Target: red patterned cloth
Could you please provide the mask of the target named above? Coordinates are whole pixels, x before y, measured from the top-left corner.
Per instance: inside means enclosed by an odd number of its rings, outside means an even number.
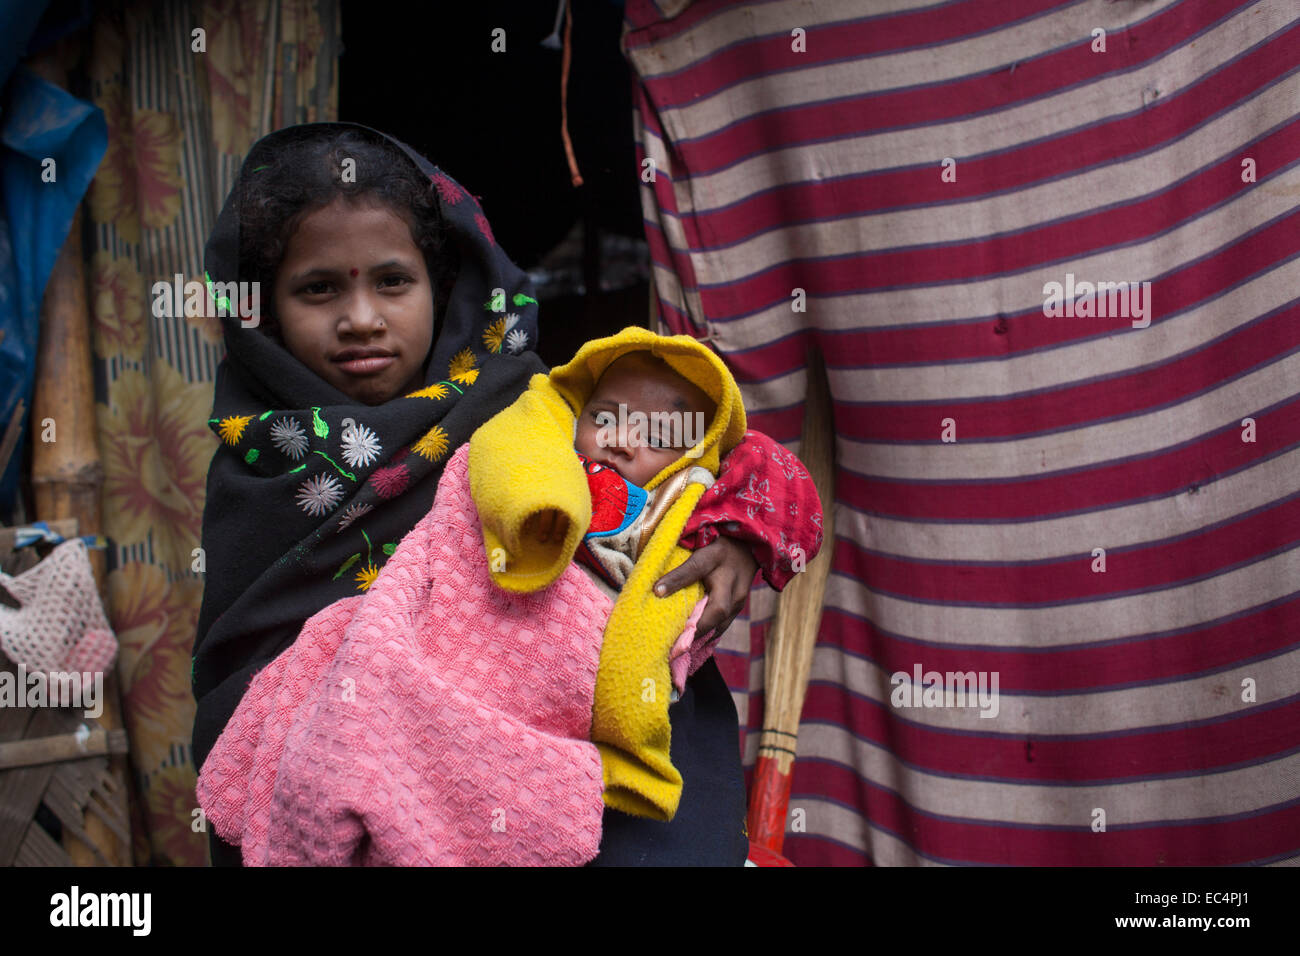
[[[680,544],[693,550],[708,545],[722,534],[749,543],[766,581],[778,591],[819,552],[822,542],[822,511],[815,484],[797,456],[766,435],[752,430],[746,432],[745,439],[722,460],[717,481],[706,491],[686,525]]]

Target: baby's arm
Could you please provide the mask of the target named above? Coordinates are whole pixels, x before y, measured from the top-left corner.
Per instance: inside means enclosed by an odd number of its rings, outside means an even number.
[[[718,480],[701,498],[684,529],[681,544],[692,549],[704,547],[723,535],[748,545],[766,581],[778,591],[819,552],[822,542],[822,509],[815,485],[799,458],[771,438],[753,429],[721,462]]]
[[[761,570],[768,583],[778,591],[819,552],[822,540],[822,511],[815,485],[799,459],[765,435],[751,430],[721,462],[719,479],[704,493],[686,524],[680,543],[697,552],[658,581],[655,592],[662,596],[701,580],[708,595],[708,604],[699,619],[692,655],[702,662],[718,639],[744,607],[756,570]]]

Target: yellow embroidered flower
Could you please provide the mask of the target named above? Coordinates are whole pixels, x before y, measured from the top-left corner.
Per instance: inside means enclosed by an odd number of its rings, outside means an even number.
[[[423,397],[431,399],[443,399],[447,394],[447,387],[441,383],[435,383],[420,390],[410,393],[406,397],[412,397],[414,398]]]
[[[448,378],[465,384],[473,384],[479,371],[475,368],[475,359],[470,349],[464,349],[453,357],[450,364]]]
[[[367,591],[378,575],[379,571],[373,564],[369,563],[363,568],[357,572],[356,577],[358,584],[358,590]]]
[[[506,331],[506,320],[503,316],[494,322],[483,332],[483,341],[490,352],[500,352]]]
[[[219,428],[222,438],[227,444],[234,445],[238,443],[241,438],[245,427],[253,416],[251,414],[242,416],[229,416],[219,422]]]
[[[447,453],[448,447],[448,433],[439,425],[435,425],[412,447],[412,451],[425,457],[431,461],[436,461]]]

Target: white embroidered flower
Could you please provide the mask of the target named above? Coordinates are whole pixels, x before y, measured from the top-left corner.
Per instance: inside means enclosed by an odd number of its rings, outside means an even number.
[[[518,322],[520,318],[519,314],[515,313],[508,313],[505,318],[506,318],[505,326],[504,327],[507,332],[513,329]]]
[[[522,351],[527,346],[528,340],[527,332],[522,329],[514,329],[506,336],[506,348],[511,354],[516,354]]]
[[[380,443],[374,432],[365,425],[356,424],[344,429],[341,439],[343,456],[351,468],[367,467],[376,459],[381,449]]]
[[[775,508],[767,494],[769,484],[768,480],[758,481],[755,475],[750,474],[748,487],[737,495],[738,499],[747,503],[747,515],[752,518],[760,512],[773,512]]]
[[[782,470],[786,479],[792,481],[797,477],[804,478],[808,475],[794,454],[783,449],[773,448],[770,457]]]
[[[306,480],[300,485],[298,493],[298,505],[313,516],[321,516],[334,508],[342,497],[343,491],[334,475],[323,473]]]
[[[373,510],[373,505],[367,503],[353,502],[342,512],[341,517],[340,524],[336,532],[341,532],[347,528],[355,521],[364,515]]]
[[[304,431],[300,424],[294,418],[284,418],[274,422],[270,429],[270,436],[273,443],[278,450],[295,461],[300,459],[308,448],[308,440]]]

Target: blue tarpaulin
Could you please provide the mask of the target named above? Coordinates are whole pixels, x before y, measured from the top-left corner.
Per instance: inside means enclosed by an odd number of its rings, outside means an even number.
[[[0,423],[9,424],[21,398],[29,413],[33,386],[41,300],[49,277],[78,206],[107,148],[107,127],[101,110],[14,64],[22,54],[21,42],[32,34],[44,5],[7,3],[0,7],[4,45],[0,52],[0,65],[6,79],[0,115],[0,331]],[[21,456],[15,452],[0,483],[0,516],[10,521],[17,491]]]

